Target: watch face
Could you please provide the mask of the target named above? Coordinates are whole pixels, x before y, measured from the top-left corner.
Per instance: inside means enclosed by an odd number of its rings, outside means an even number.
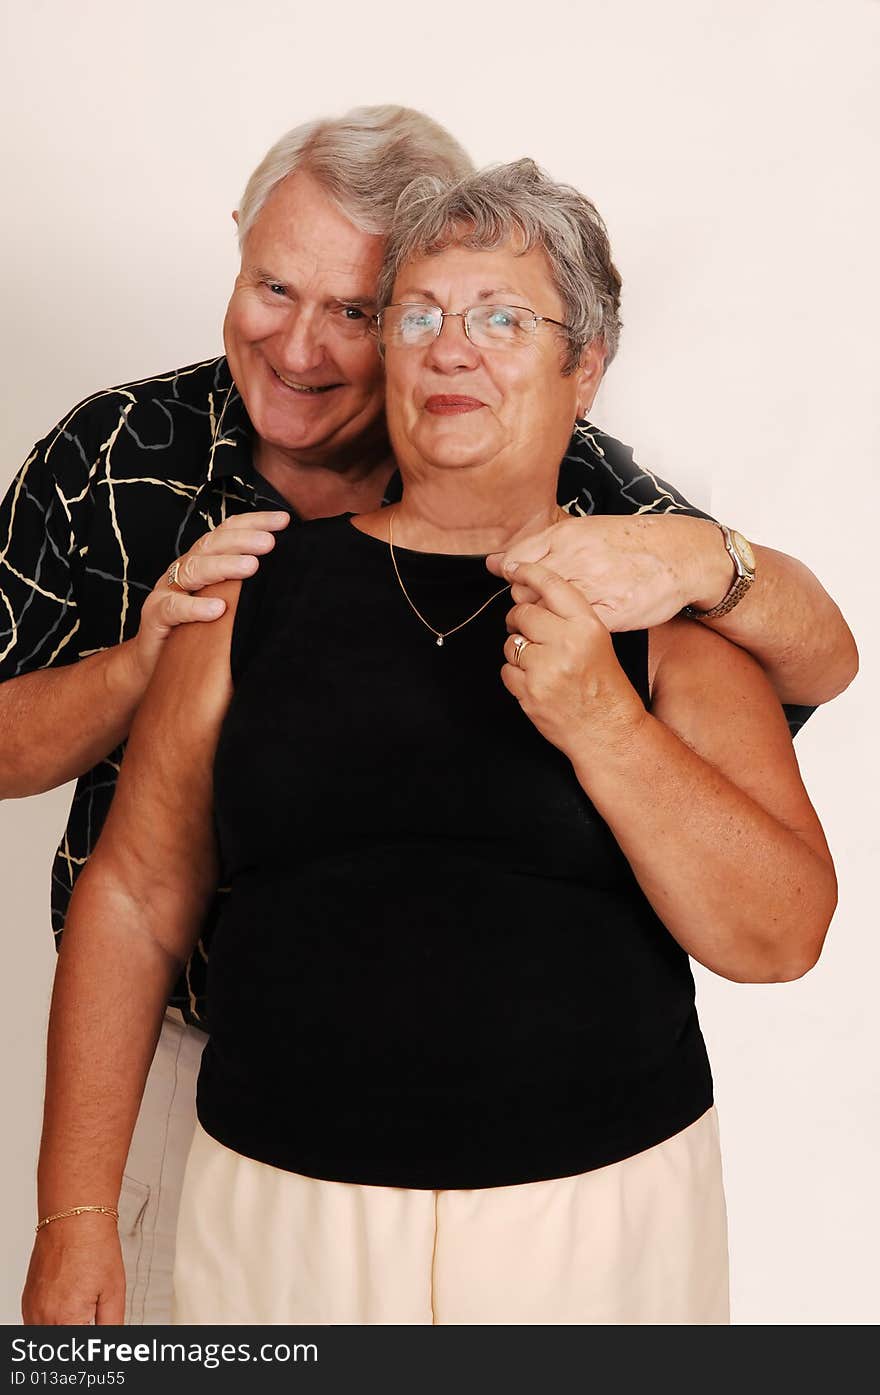
[[[756,568],[756,559],[752,548],[749,542],[742,534],[735,530],[731,530],[731,539],[740,556],[742,561],[749,572],[754,572]]]

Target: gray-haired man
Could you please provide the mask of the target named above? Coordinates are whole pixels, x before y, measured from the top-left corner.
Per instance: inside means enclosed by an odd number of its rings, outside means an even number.
[[[53,871],[53,922],[59,936],[75,880],[90,853],[109,806],[124,740],[166,636],[176,624],[214,619],[218,605],[196,594],[207,583],[251,573],[287,521],[374,509],[398,489],[384,423],[382,370],[369,328],[385,237],[398,195],[416,173],[464,174],[470,161],[447,133],[417,112],[384,106],[296,129],[281,140],[251,178],[238,214],[243,260],[225,319],[225,357],[95,395],[76,408],[35,448],[0,507],[0,795],[23,796],[79,778],[71,816]],[[746,546],[692,508],[672,488],[635,466],[629,452],[587,423],[578,426],[560,470],[559,498],[574,516],[515,551],[518,558],[545,556],[550,566],[578,583],[614,629],[657,624],[689,604],[763,663],[783,701],[811,705],[842,690],[856,670],[852,638],[836,607],[809,572],[791,559],[759,548],[754,570]],[[127,1319],[133,1322],[167,1321],[177,1199],[193,1121],[193,1089],[206,1019],[202,991],[209,927],[175,996],[161,1038],[132,1147],[119,1209],[128,1280]]]

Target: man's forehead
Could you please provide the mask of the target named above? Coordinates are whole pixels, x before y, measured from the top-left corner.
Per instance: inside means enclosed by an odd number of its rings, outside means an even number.
[[[243,250],[245,258],[261,263],[274,261],[280,256],[316,262],[330,270],[355,272],[360,268],[377,269],[385,249],[385,238],[359,229],[306,172],[296,172],[285,179],[270,193],[248,231]]]
[[[332,258],[323,259],[312,256],[281,254],[265,262],[244,262],[242,271],[249,282],[279,283],[290,293],[301,294],[318,291],[324,296],[341,298],[350,304],[374,304],[378,266]]]
[[[374,239],[362,244],[340,244],[332,239],[322,239],[318,229],[280,231],[275,237],[261,237],[255,225],[254,236],[249,236],[243,249],[242,270],[250,281],[275,281],[304,293],[310,289],[344,296],[348,299],[372,298],[381,266],[383,245],[373,246]]]

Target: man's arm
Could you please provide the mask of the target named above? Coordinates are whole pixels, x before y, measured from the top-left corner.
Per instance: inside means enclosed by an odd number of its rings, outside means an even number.
[[[223,602],[183,594],[220,581],[248,576],[274,543],[271,530],[285,526],[288,514],[253,514],[234,517],[200,540],[182,562],[177,576],[182,590],[170,590],[163,574],[144,604],[136,637],[72,663],[80,621],[76,556],[81,543],[54,471],[54,461],[69,470],[59,447],[50,466],[43,448],[38,446],[0,505],[0,798],[21,797],[51,789],[83,774],[124,740],[168,633],[182,623],[211,620],[223,613]],[[65,481],[67,494],[79,493],[86,483]]]
[[[799,560],[770,548],[754,545],[757,566],[755,583],[727,616],[700,621],[746,650],[761,664],[782,703],[815,706],[831,700],[845,690],[857,674],[859,661],[855,640],[840,610],[812,572]],[[692,589],[705,582],[705,590],[688,602],[698,609],[709,609],[723,600],[735,576],[718,528],[709,524],[712,532],[694,559]],[[713,590],[709,584],[719,547],[724,557]]]
[[[734,570],[718,526],[667,483],[635,464],[631,450],[587,424],[576,430],[563,465],[560,497],[572,495],[572,516],[513,549],[506,555],[514,561],[538,561],[579,587],[610,631],[650,628],[675,617],[687,604],[706,610],[720,602],[732,584]],[[757,579],[750,591],[727,616],[706,623],[750,653],[760,663],[783,703],[811,707],[828,701],[846,688],[859,669],[856,643],[838,607],[808,568],[794,558],[765,547],[756,547]],[[582,518],[576,483],[579,477],[589,514]],[[502,556],[489,559],[490,571],[502,576]]]
[[[48,669],[6,680],[0,687],[0,798],[15,798],[40,793],[78,777],[100,761],[124,740],[146,685],[132,656],[133,641],[129,641],[60,669]]]

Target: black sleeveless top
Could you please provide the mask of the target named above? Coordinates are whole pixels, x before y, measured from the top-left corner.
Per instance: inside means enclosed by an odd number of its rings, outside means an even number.
[[[440,646],[406,604],[386,544],[361,533],[345,516],[290,529],[242,590],[231,647],[234,693],[215,762],[215,821],[230,894],[212,942],[208,989],[213,1027],[198,1083],[198,1116],[206,1131],[232,1150],[292,1172],[340,1181],[430,1189],[498,1186],[575,1174],[625,1158],[669,1137],[697,1119],[712,1103],[711,1075],[696,1015],[689,959],[652,911],[612,835],[579,785],[568,760],[538,733],[500,681],[508,593]],[[395,551],[406,587],[425,619],[444,632],[466,618],[499,586],[480,558]],[[613,636],[618,660],[647,704],[647,634],[641,631]]]

